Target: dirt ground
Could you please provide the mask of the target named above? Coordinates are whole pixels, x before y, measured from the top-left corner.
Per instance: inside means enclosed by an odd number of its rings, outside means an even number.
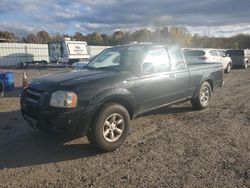
[[[237,69],[225,75],[225,84],[223,88],[216,91],[213,95],[210,107],[202,111],[195,111],[188,102],[153,112],[132,120],[131,133],[124,145],[116,151],[108,153],[101,153],[90,146],[86,138],[82,138],[65,143],[62,138],[50,135],[46,135],[38,131],[31,129],[21,116],[18,97],[20,90],[6,94],[5,98],[0,98],[0,187],[242,187],[250,187],[250,69],[246,70]],[[56,69],[50,70],[26,70],[28,78],[32,78],[59,71]],[[22,70],[14,70],[17,88],[21,86]]]

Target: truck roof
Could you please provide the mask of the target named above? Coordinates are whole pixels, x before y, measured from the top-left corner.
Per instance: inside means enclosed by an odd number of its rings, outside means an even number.
[[[153,43],[145,42],[135,42],[137,43],[133,43],[121,45],[113,46],[113,48],[116,47],[140,47],[138,46],[145,47],[168,47],[179,46],[175,44],[168,44],[170,43],[166,44]]]

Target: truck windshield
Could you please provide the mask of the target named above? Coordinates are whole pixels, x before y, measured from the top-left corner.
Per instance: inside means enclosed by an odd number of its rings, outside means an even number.
[[[86,68],[99,69],[111,69],[121,71],[128,71],[133,70],[133,67],[140,62],[141,62],[145,54],[145,47],[139,46],[133,47],[125,46],[127,47],[122,46],[124,47],[118,47],[106,49],[92,60],[86,67]]]

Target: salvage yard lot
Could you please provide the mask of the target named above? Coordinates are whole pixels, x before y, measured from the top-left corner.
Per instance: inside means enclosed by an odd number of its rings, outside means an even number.
[[[131,133],[126,143],[116,151],[108,153],[102,153],[91,147],[86,138],[82,138],[70,141],[60,137],[51,135],[46,135],[38,131],[32,130],[22,118],[20,112],[18,91],[9,93],[4,98],[0,98],[0,187],[8,186],[13,187],[74,187],[78,186],[83,187],[93,186],[98,187],[202,187],[250,187],[250,70],[236,69],[225,75],[225,86],[214,93],[209,108],[202,111],[195,111],[188,102],[152,112],[139,117],[132,121]],[[62,71],[62,69],[45,69],[43,70],[25,70],[29,79],[39,76]],[[15,70],[16,86],[20,88],[23,70]]]

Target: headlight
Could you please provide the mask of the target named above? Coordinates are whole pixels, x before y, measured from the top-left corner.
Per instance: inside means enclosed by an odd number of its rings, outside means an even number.
[[[71,91],[57,91],[53,93],[52,93],[50,101],[50,106],[55,107],[68,108],[72,108],[77,106],[77,94]]]

